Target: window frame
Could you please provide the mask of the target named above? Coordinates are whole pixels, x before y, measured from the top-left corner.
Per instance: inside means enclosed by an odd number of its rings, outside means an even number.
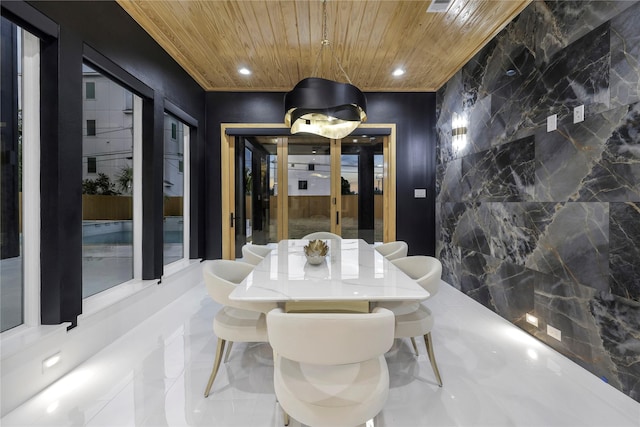
[[[41,278],[41,183],[40,179],[41,171],[41,154],[40,150],[41,138],[41,119],[40,115],[41,101],[41,92],[40,81],[41,75],[40,38],[22,27],[23,85],[22,94],[23,100],[23,133],[22,137],[23,157],[23,241],[24,245],[23,270],[24,277],[23,316],[23,324],[27,326],[36,326],[40,325],[41,300],[40,296]],[[24,123],[31,123],[25,127]]]
[[[133,188],[132,195],[133,213],[132,217],[133,239],[132,243],[133,249],[133,262],[132,277],[125,281],[114,285],[97,293],[82,298],[83,302],[99,299],[105,294],[115,289],[135,283],[143,280],[143,193],[142,189],[143,175],[143,128],[144,98],[135,88],[130,85],[128,79],[123,79],[123,74],[119,72],[115,76],[112,71],[117,70],[115,65],[91,48],[85,45],[83,60],[83,64],[88,66],[104,77],[123,88],[132,94],[133,118],[132,122],[133,168]],[[87,136],[96,136],[88,134],[88,122],[92,121],[97,123],[96,119],[87,119]],[[84,276],[80,288],[84,291]]]
[[[97,158],[94,156],[88,156],[87,159],[87,174],[96,174],[97,172]]]
[[[163,275],[169,274],[180,267],[191,258],[189,253],[190,239],[190,196],[190,162],[187,160],[190,159],[190,154],[191,126],[180,117],[173,112],[166,108],[165,111],[165,117],[167,115],[178,122],[183,125],[183,148],[182,156],[183,160],[179,162],[178,174],[182,175],[183,193],[183,204],[182,208],[183,228],[182,244],[183,252],[183,256],[179,259],[166,264],[164,262],[164,240],[163,243]],[[178,138],[178,123],[171,122],[171,141],[175,141],[179,143]],[[163,154],[163,176],[164,174],[164,152]],[[173,105],[173,111],[178,108]],[[164,214],[163,216],[163,225],[164,223]],[[163,142],[163,147],[165,146],[164,141]],[[180,171],[180,163],[182,167]],[[164,209],[164,201],[163,203],[163,211]]]
[[[87,119],[86,122],[86,136],[96,136],[97,121],[94,119]]]
[[[189,261],[191,254],[190,248],[191,244],[191,202],[192,184],[191,180],[194,166],[192,159],[193,153],[197,152],[191,144],[197,144],[199,125],[198,121],[175,104],[166,98],[164,101],[164,111],[180,121],[184,125],[183,140],[183,175],[184,179],[183,204],[183,258],[169,264],[163,265],[163,277],[171,274],[176,271]]]

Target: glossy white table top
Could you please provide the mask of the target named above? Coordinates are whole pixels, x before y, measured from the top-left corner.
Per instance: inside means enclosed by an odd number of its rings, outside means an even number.
[[[303,248],[309,240],[282,240],[278,245],[230,295],[230,299],[250,301],[274,301],[278,302],[297,301],[398,301],[425,300],[430,294],[382,256],[369,244],[362,240],[345,239],[341,240],[326,240],[330,250],[324,263],[317,265],[307,264]]]

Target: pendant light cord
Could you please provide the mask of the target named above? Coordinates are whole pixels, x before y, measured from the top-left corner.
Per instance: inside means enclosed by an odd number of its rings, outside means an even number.
[[[323,38],[321,42],[321,46],[316,59],[312,76],[317,75],[319,61],[323,51],[323,47],[328,47],[331,53],[332,57],[336,62],[340,70],[344,75],[348,83],[352,84],[351,80],[347,74],[338,58],[335,53],[328,38],[327,31],[327,16],[326,1],[328,0],[323,0],[323,11],[322,22]]]

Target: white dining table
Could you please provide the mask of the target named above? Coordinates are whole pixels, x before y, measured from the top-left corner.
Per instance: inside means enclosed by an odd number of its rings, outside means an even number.
[[[329,252],[322,263],[318,265],[312,265],[308,263],[304,254],[304,246],[308,244],[308,240],[298,239],[296,240],[282,240],[228,296],[232,300],[259,302],[272,302],[283,303],[286,309],[303,311],[316,309],[345,307],[349,311],[368,311],[371,303],[378,301],[421,301],[431,296],[428,292],[374,249],[374,247],[361,239],[328,239]]]

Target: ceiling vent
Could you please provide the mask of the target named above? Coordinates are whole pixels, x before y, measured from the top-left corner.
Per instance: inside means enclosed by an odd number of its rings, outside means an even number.
[[[448,9],[453,0],[432,0],[430,5],[429,6],[426,11],[428,13],[439,13],[446,12]]]

